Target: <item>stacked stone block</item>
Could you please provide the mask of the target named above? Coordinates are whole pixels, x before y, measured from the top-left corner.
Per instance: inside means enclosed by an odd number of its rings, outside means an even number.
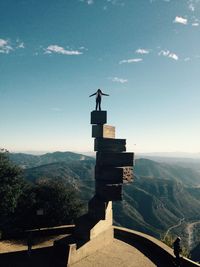
[[[94,149],[96,152],[95,181],[95,194],[88,204],[88,213],[78,218],[76,222],[75,233],[77,240],[85,242],[92,239],[102,232],[111,227],[113,223],[112,210],[112,201],[118,201],[122,200],[122,184],[132,181],[133,177],[133,153],[126,153],[126,139],[115,139],[115,126],[106,125],[107,121],[107,111],[91,111],[92,136],[94,138]]]
[[[92,137],[95,137],[94,144],[94,149],[97,153],[96,155],[95,178],[95,184],[96,196],[103,201],[113,201],[122,200],[122,184],[125,182],[130,182],[133,178],[133,153],[126,153],[126,139],[115,139],[115,126],[106,125],[107,119],[107,115],[106,111],[91,111]]]
[[[68,241],[67,258],[67,266],[70,266],[105,246],[110,244],[114,238],[113,223],[112,201],[117,201],[122,200],[122,185],[133,180],[133,162],[134,154],[126,152],[126,139],[115,139],[115,127],[113,126],[106,125],[107,121],[107,115],[106,111],[91,111],[92,137],[95,138],[94,143],[94,149],[96,152],[95,181],[95,194],[88,204],[88,212],[76,220],[74,233],[71,241],[71,236]]]

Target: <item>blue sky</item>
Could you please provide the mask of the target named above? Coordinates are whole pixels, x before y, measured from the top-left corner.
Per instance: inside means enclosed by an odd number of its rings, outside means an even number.
[[[200,0],[55,0],[0,0],[0,140],[0,146],[13,151],[44,151],[67,150],[84,152],[93,150],[93,141],[91,137],[90,114],[95,105],[95,99],[87,97],[99,88],[111,95],[103,99],[102,108],[108,111],[108,124],[116,126],[116,137],[121,138],[127,138],[127,149],[139,152],[163,152],[180,151],[196,153],[200,151],[199,135],[200,131],[200,92],[199,88],[200,80]]]

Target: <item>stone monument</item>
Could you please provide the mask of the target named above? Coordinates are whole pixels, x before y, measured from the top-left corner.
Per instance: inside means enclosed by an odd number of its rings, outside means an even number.
[[[73,237],[68,245],[67,258],[67,266],[71,266],[85,257],[107,245],[114,239],[113,222],[112,201],[122,201],[122,184],[133,181],[133,171],[134,153],[126,152],[126,139],[115,139],[115,127],[106,124],[107,122],[107,111],[91,111],[92,136],[94,138],[94,151],[96,151],[95,182],[95,194],[88,204],[88,212],[76,220],[75,225],[75,229]]]

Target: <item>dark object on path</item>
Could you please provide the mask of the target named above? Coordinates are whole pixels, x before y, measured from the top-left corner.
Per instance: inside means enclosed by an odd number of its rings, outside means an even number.
[[[107,96],[108,96],[110,95],[103,93],[99,88],[96,93],[95,91],[95,93],[90,95],[89,97],[96,95],[96,109],[97,111],[99,107],[99,111],[101,111],[101,97],[102,95]]]
[[[173,244],[174,252],[174,254],[176,258],[176,266],[180,267],[181,265],[181,259],[180,254],[182,251],[180,243],[181,239],[180,237],[177,237]]]
[[[32,247],[33,243],[32,234],[31,231],[28,235],[27,242],[27,252],[28,256],[31,256]]]

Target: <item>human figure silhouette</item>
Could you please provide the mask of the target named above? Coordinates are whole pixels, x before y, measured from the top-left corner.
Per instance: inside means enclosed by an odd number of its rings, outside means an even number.
[[[101,111],[101,99],[102,95],[107,96],[108,96],[110,95],[103,93],[99,88],[96,93],[95,91],[95,93],[90,95],[89,97],[96,95],[96,111],[97,111],[99,107],[99,111]]]
[[[31,232],[28,234],[27,241],[27,245],[28,249],[27,252],[28,256],[31,256],[32,247],[33,243],[32,237],[32,233]]]
[[[176,255],[176,266],[181,266],[181,262],[180,259],[181,261],[180,255],[181,251],[182,251],[180,243],[181,239],[180,237],[177,237],[173,244],[174,252],[175,257]]]

